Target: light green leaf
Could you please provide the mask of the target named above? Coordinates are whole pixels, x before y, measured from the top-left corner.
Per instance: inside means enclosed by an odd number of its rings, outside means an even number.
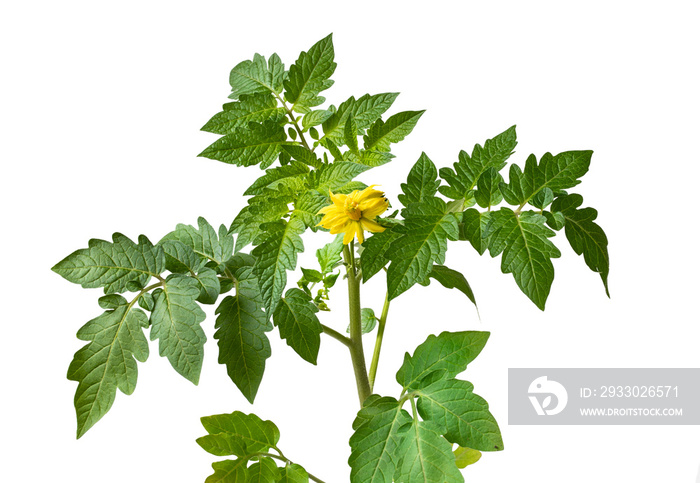
[[[608,243],[607,237],[601,227],[593,221],[597,218],[597,211],[592,208],[579,209],[584,199],[575,193],[557,198],[551,208],[555,216],[561,213],[565,220],[565,234],[575,252],[579,255],[583,254],[585,262],[590,269],[600,274],[608,297],[610,297],[608,287],[609,259],[607,247]]]
[[[333,112],[328,110],[315,110],[309,112],[303,116],[302,121],[302,126],[305,131],[309,129],[310,127],[315,126],[322,124],[330,118],[333,114]]]
[[[301,145],[290,145],[282,145],[283,152],[287,153],[294,159],[307,165],[312,167],[319,168],[322,164],[320,159],[308,149],[302,146]]]
[[[244,193],[244,195],[259,195],[263,193],[265,189],[274,189],[280,186],[289,187],[293,189],[301,188],[304,179],[309,172],[308,165],[298,161],[292,161],[290,164],[270,169],[267,170],[265,175],[257,179]]]
[[[308,474],[304,468],[296,464],[290,464],[279,470],[281,473],[281,478],[278,483],[308,483],[309,479]]]
[[[455,455],[452,451],[452,445],[439,435],[439,427],[430,421],[414,421],[404,438],[400,451],[402,455],[396,478],[396,483],[457,483],[464,482],[464,478],[456,465]]]
[[[157,244],[162,247],[165,255],[166,269],[173,273],[190,273],[199,271],[207,261],[207,259],[197,254],[191,247],[176,239],[166,239]]]
[[[353,425],[354,433],[350,438],[351,454],[348,462],[351,467],[351,475],[350,479],[352,483],[392,483],[401,454],[399,450],[403,437],[398,430],[403,426],[410,423],[411,419],[408,413],[402,409],[397,400],[393,398],[373,395],[366,400]]]
[[[334,163],[322,165],[319,169],[310,176],[311,187],[315,189],[321,194],[328,195],[328,191],[335,191],[350,182],[357,176],[370,169],[371,167],[351,162],[334,162]]]
[[[401,188],[404,193],[398,196],[399,201],[406,207],[411,203],[427,201],[434,198],[441,181],[437,180],[438,172],[433,162],[427,156],[424,151],[409,173],[407,179],[407,183],[402,183]]]
[[[253,197],[248,201],[249,205],[243,208],[233,221],[229,229],[229,233],[238,234],[235,246],[235,252],[237,253],[249,244],[254,242],[265,233],[261,226],[278,221],[289,212],[289,203],[293,201],[293,197],[280,194],[270,195],[270,191],[266,190],[261,195]]]
[[[267,457],[259,458],[259,461],[251,465],[248,469],[246,483],[275,483],[279,478],[281,474],[280,470],[277,466],[272,458]]]
[[[472,449],[459,446],[454,452],[456,460],[457,467],[461,469],[465,468],[470,465],[476,463],[481,457],[481,452],[477,450]]]
[[[220,283],[216,271],[210,268],[205,267],[200,270],[198,274],[191,276],[197,281],[200,293],[196,300],[201,303],[206,304],[214,304],[219,296],[221,289]]]
[[[232,88],[232,94],[228,97],[236,99],[243,95],[265,92],[272,92],[278,94],[282,93],[282,86],[286,75],[283,64],[277,54],[272,54],[268,62],[265,61],[265,57],[255,53],[254,59],[241,62],[232,69],[229,80]]]
[[[195,279],[178,274],[172,274],[166,281],[162,289],[155,296],[155,306],[150,319],[152,326],[150,334],[151,340],[159,339],[159,352],[161,356],[167,357],[174,369],[181,375],[195,384],[198,384],[203,358],[203,346],[207,338],[199,324],[205,319],[205,315],[195,300],[200,296],[199,284]]]
[[[374,330],[377,324],[378,320],[372,308],[361,308],[361,333],[364,334],[369,333]],[[350,328],[349,324],[345,332],[350,333]]]
[[[316,251],[316,256],[323,274],[331,273],[341,262],[342,260],[343,242],[342,244],[343,234],[341,234],[336,236],[334,240]]]
[[[357,140],[358,132],[357,125],[352,114],[347,119],[344,131],[344,140],[350,151],[351,152],[356,155],[359,156],[358,138]]]
[[[205,479],[205,483],[238,483],[247,481],[247,467],[246,469],[247,460],[243,459],[238,459],[234,460],[226,460],[218,462],[215,462],[211,465],[216,472]]]
[[[323,103],[325,99],[317,94],[327,89],[334,83],[329,79],[335,70],[334,53],[331,34],[313,45],[308,52],[302,52],[296,62],[290,66],[288,78],[284,83],[286,100],[292,104],[292,109],[301,113],[308,113],[310,109]]]
[[[440,380],[418,391],[419,396],[417,405],[419,413],[424,420],[434,422],[446,439],[452,443],[483,451],[499,451],[503,449],[503,442],[499,427],[495,419],[488,409],[488,403],[481,397],[473,393],[473,386],[470,382],[453,379]]]
[[[432,373],[437,372],[444,378],[452,378],[466,369],[467,365],[477,357],[485,345],[489,337],[490,332],[468,331],[461,332],[444,332],[437,336],[431,335],[420,345],[415,350],[413,356],[406,354],[404,361],[396,376],[397,382],[407,391],[421,388],[423,380]]]
[[[490,222],[484,235],[490,238],[489,251],[493,258],[502,253],[501,267],[502,273],[513,273],[517,286],[543,311],[554,277],[554,270],[551,259],[560,257],[560,252],[549,239],[555,233],[545,226],[545,216],[531,212],[523,212],[518,215],[508,208],[504,208],[492,213]]]
[[[445,287],[450,289],[455,288],[465,294],[474,305],[476,306],[475,296],[468,282],[462,273],[441,265],[434,265],[429,275],[430,278],[433,278]]]
[[[366,239],[362,245],[363,249],[361,256],[361,262],[363,282],[364,284],[372,277],[384,268],[390,261],[386,256],[386,252],[392,244],[399,238],[403,236],[402,234],[392,228],[388,228],[382,232],[376,233]]]
[[[239,411],[235,411],[230,414],[223,414],[201,417],[202,424],[209,434],[197,439],[197,443],[206,451],[217,456],[227,456],[232,455],[243,457],[254,453],[265,452],[277,446],[280,436],[279,430],[273,422],[263,420],[254,414],[245,414]]]
[[[240,95],[240,102],[225,103],[223,111],[216,114],[200,129],[203,131],[224,135],[229,134],[240,128],[247,128],[250,122],[258,123],[262,123],[266,121],[270,121],[278,124],[285,119],[286,113],[284,108],[278,107],[276,99],[268,92],[249,95]]]
[[[198,156],[241,166],[251,166],[259,164],[262,169],[269,167],[277,158],[282,145],[287,139],[284,129],[277,123],[266,120],[263,124],[251,123],[246,128],[238,128],[213,143],[202,152]]]
[[[306,227],[310,228],[314,231],[318,230],[317,226],[323,217],[317,213],[320,209],[329,204],[328,198],[327,194],[323,195],[313,190],[309,190],[300,194],[296,199],[294,205],[294,209],[292,213],[292,217],[296,217],[302,220]]]
[[[284,297],[277,306],[273,316],[274,323],[280,329],[280,336],[286,340],[288,345],[294,349],[303,359],[316,365],[320,342],[320,335],[323,329],[315,314],[319,310],[311,301],[310,297],[302,291],[296,288],[291,288],[286,292]]]
[[[327,121],[323,123],[324,138],[333,141],[336,145],[341,145],[345,143],[345,136],[344,129],[346,125],[347,119],[351,114],[354,117],[358,130],[365,130],[381,117],[381,115],[389,109],[398,95],[398,93],[381,93],[383,94],[372,95],[366,94],[358,99],[351,97],[340,105],[337,110]]]
[[[153,277],[158,276],[165,270],[165,256],[161,247],[152,245],[146,237],[141,234],[138,245],[125,236],[116,232],[113,236],[113,243],[97,239],[90,240],[87,249],[77,250],[54,266],[52,270],[71,282],[81,284],[83,288],[93,288],[104,287],[105,294],[139,290],[144,287]]]
[[[69,367],[67,378],[79,382],[74,401],[77,419],[77,437],[79,438],[109,411],[114,401],[117,388],[127,395],[132,394],[135,388],[137,379],[137,368],[136,361],[145,362],[149,354],[148,343],[142,329],[148,326],[148,318],[142,310],[133,308],[133,302],[127,305],[125,299],[111,296],[110,305],[114,307],[86,324],[79,330],[77,335],[80,340],[91,341],[76,353]]]
[[[388,152],[390,151],[390,144],[400,142],[412,131],[419,119],[425,111],[406,111],[394,115],[389,118],[386,123],[379,119],[370,127],[364,139],[364,148],[368,150],[371,149]]]
[[[226,261],[232,255],[233,241],[231,236],[227,235],[220,238],[216,231],[203,217],[198,217],[198,229],[190,225],[178,224],[175,230],[162,238],[158,245],[164,244],[168,240],[178,240],[194,250],[197,255],[206,259],[220,264]]]
[[[271,350],[269,341],[265,333],[273,329],[255,297],[255,288],[251,297],[250,291],[239,288],[236,297],[229,296],[225,298],[218,307],[216,311],[217,315],[214,338],[218,340],[219,354],[218,363],[226,365],[228,375],[247,399],[252,403],[256,395],[264,373],[266,360],[271,356]],[[243,267],[236,272],[236,277],[240,284],[245,284],[257,286],[258,281],[253,279],[252,267]]]
[[[523,171],[516,165],[510,165],[509,184],[501,183],[501,190],[506,201],[513,205],[523,205],[531,200],[541,190],[548,188],[554,192],[570,188],[580,183],[579,178],[588,171],[593,151],[569,151],[554,155],[545,152],[538,165],[535,155],[530,155],[527,160]]]
[[[432,198],[424,202],[411,203],[404,211],[405,226],[397,226],[392,230],[399,231],[403,235],[394,241],[384,255],[391,260],[387,273],[387,280],[389,299],[393,299],[427,277],[435,263],[443,264],[447,245],[447,239],[457,240],[459,235],[457,220],[453,213],[446,213],[445,202],[438,198]]]
[[[268,318],[272,315],[279,303],[287,283],[286,271],[296,269],[297,255],[305,249],[300,235],[304,232],[305,228],[303,221],[297,218],[292,218],[287,222],[281,220],[265,225],[265,240],[252,251],[252,255],[256,257],[255,274],[260,282],[262,297]]]
[[[360,149],[359,156],[349,151],[344,154],[344,160],[372,167],[376,167],[389,163],[395,156],[392,154],[387,152],[367,150]]]

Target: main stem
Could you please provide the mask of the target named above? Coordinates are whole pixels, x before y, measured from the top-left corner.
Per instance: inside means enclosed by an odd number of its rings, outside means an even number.
[[[371,390],[368,378],[362,340],[361,312],[360,293],[360,281],[357,275],[354,256],[354,244],[352,241],[350,246],[344,245],[343,252],[347,270],[349,301],[350,335],[350,343],[349,347],[354,370],[358,394],[361,405],[371,395]]]

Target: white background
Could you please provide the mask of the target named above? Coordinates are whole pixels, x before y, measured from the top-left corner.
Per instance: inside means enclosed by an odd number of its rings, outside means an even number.
[[[4,481],[197,482],[210,475],[212,458],[194,443],[204,432],[198,417],[237,410],[253,412],[279,425],[284,453],[329,483],[347,482],[350,426],[358,405],[348,355],[340,344],[324,337],[317,367],[302,361],[272,332],[273,352],[254,408],[239,394],[216,359],[211,307],[203,325],[209,338],[200,385],[195,387],[173,371],[152,342],[150,359],[139,367],[139,383],[133,396],[118,395],[110,413],[77,442],[72,399],[76,384],[64,377],[73,353],[83,345],[74,336],[80,326],[100,313],[97,290],[84,290],[49,271],[52,265],[93,237],[107,239],[117,230],[133,238],[144,232],[155,242],[179,222],[194,223],[200,214],[215,224],[228,224],[245,202],[240,192],[260,174],[195,156],[216,137],[198,130],[227,101],[229,69],[254,54],[278,52],[287,66],[316,41],[333,31],[337,66],[327,98],[336,105],[350,95],[401,91],[392,111],[428,109],[411,136],[394,150],[398,159],[361,177],[364,182],[381,184],[392,200],[422,149],[441,167],[456,161],[457,154],[517,123],[519,144],[512,160],[522,164],[527,154],[580,149],[595,150],[590,170],[575,191],[600,212],[598,220],[609,236],[611,300],[606,297],[600,280],[569,247],[562,233],[556,240],[564,256],[555,261],[556,277],[545,313],[538,310],[499,269],[500,260],[479,256],[466,244],[451,244],[447,264],[466,273],[479,299],[481,320],[459,292],[416,287],[392,304],[376,391],[396,396],[399,389],[393,378],[404,354],[435,332],[470,329],[492,331],[488,346],[464,375],[489,402],[502,428],[506,451],[487,455],[464,472],[469,482],[612,482],[695,482],[700,464],[700,426],[565,427],[509,426],[507,419],[507,368],[512,367],[699,367],[698,252],[699,10],[697,2],[439,2],[260,2],[23,2],[5,3],[0,12],[1,67],[2,231],[2,439],[11,446],[3,451],[0,478]],[[332,294],[335,310],[322,321],[342,330],[346,327],[343,289]],[[364,291],[364,304],[379,310],[383,295],[380,277]],[[321,234],[306,239],[305,266],[324,239]]]

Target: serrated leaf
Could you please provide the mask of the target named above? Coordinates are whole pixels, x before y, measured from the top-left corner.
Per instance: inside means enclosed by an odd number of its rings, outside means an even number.
[[[233,243],[233,238],[229,235],[220,237],[214,229],[203,217],[198,217],[198,228],[195,228],[191,225],[178,224],[175,230],[162,238],[158,245],[164,244],[168,240],[178,240],[194,250],[197,255],[220,264],[226,261],[232,255]]]
[[[484,171],[478,179],[476,184],[478,189],[474,192],[474,200],[483,208],[488,208],[492,206],[497,205],[504,199],[499,187],[503,180],[502,176],[492,167]]]
[[[247,128],[250,122],[258,123],[262,123],[266,121],[270,121],[278,124],[285,119],[286,113],[284,108],[278,107],[276,99],[268,92],[249,95],[240,95],[240,102],[234,102],[224,105],[224,110],[214,115],[200,130],[222,135],[229,134],[240,128]]]
[[[488,409],[488,403],[481,397],[473,393],[473,386],[470,382],[453,379],[438,381],[420,390],[417,406],[420,414],[424,420],[434,422],[448,441],[482,451],[499,451],[503,449],[503,443],[499,427],[495,419]]]
[[[328,110],[316,110],[306,113],[302,118],[302,126],[306,131],[313,126],[321,125],[330,118],[333,114],[333,112]]]
[[[300,235],[304,232],[305,228],[303,221],[297,218],[292,218],[287,222],[281,220],[265,225],[265,240],[252,251],[252,255],[256,257],[256,263],[254,268],[255,274],[259,280],[263,303],[269,319],[279,303],[287,283],[286,271],[296,269],[297,255],[305,249]]]
[[[485,345],[489,337],[490,332],[470,331],[461,332],[443,332],[438,336],[430,335],[422,344],[417,347],[412,356],[406,353],[403,364],[396,375],[397,382],[407,391],[422,388],[421,383],[425,377],[434,372],[439,372],[442,378],[452,378],[466,369],[467,365],[477,357]]]
[[[322,273],[325,274],[329,273],[334,270],[336,266],[341,263],[342,259],[343,243],[342,244],[343,234],[336,236],[334,240],[316,251],[316,256]]]
[[[461,447],[460,445],[454,452],[456,460],[457,467],[461,469],[465,468],[470,465],[476,463],[481,457],[481,452],[470,448]]]
[[[304,468],[299,465],[295,464],[290,464],[279,470],[281,473],[281,478],[278,483],[308,483],[309,479],[308,474]]]
[[[193,248],[176,239],[166,239],[158,243],[163,249],[165,255],[166,269],[173,273],[185,273],[196,272],[206,263],[206,259],[194,252]]]
[[[414,421],[404,438],[401,448],[402,457],[396,478],[396,483],[453,483],[464,482],[464,478],[456,465],[455,455],[452,451],[452,446],[441,436],[437,425],[430,421]]]
[[[357,135],[358,137],[358,130],[357,125],[352,114],[347,119],[344,131],[344,139],[345,143],[351,152],[359,156],[359,149]]]
[[[98,239],[89,240],[88,248],[75,251],[53,267],[52,270],[71,282],[81,284],[83,288],[93,288],[104,287],[104,294],[141,290],[153,277],[158,276],[165,270],[165,257],[162,249],[158,246],[153,246],[145,236],[141,235],[137,245],[127,237],[116,232],[113,236],[113,243]]]
[[[283,64],[277,54],[272,54],[267,62],[264,56],[255,53],[253,60],[246,60],[236,65],[231,71],[229,81],[232,88],[232,93],[229,97],[233,99],[237,99],[242,95],[246,95],[264,92],[272,92],[278,94],[282,92],[283,82],[286,76]]]
[[[323,123],[324,138],[331,140],[336,144],[341,145],[345,143],[345,137],[344,129],[347,119],[351,115],[354,117],[358,130],[365,130],[381,117],[381,115],[389,109],[398,95],[398,93],[383,93],[374,95],[365,94],[358,99],[351,97],[340,105],[337,110],[327,121]]]
[[[321,104],[326,100],[319,93],[329,88],[334,82],[329,78],[335,70],[334,53],[332,41],[332,33],[312,46],[308,52],[302,52],[296,62],[290,66],[288,77],[284,83],[286,100],[292,104],[292,110],[303,113],[309,112],[311,108]]]
[[[150,319],[152,326],[150,334],[151,340],[159,339],[159,352],[161,356],[167,357],[174,369],[181,375],[195,384],[198,384],[203,358],[203,347],[206,337],[200,325],[205,318],[205,314],[196,302],[200,294],[200,287],[195,279],[178,274],[173,274],[167,279],[160,292],[155,297],[155,305]]]
[[[305,360],[316,365],[320,342],[320,335],[323,329],[315,314],[319,309],[311,302],[311,298],[301,290],[292,287],[285,293],[285,297],[278,304],[273,316],[274,323],[280,329],[280,336],[286,340],[287,344],[291,347]]]
[[[528,156],[523,172],[517,165],[511,165],[509,175],[509,184],[501,184],[501,190],[506,201],[513,205],[523,205],[529,202],[541,190],[548,188],[554,192],[572,187],[580,183],[579,178],[587,172],[590,164],[592,151],[568,151],[554,155],[545,152],[538,165],[535,155]]]
[[[327,195],[329,190],[334,191],[342,187],[364,172],[371,167],[355,163],[342,161],[323,165],[310,177],[311,187],[315,189],[322,194]]]
[[[265,175],[257,179],[244,193],[244,195],[260,195],[267,189],[274,189],[280,186],[286,186],[294,188],[300,187],[305,177],[310,171],[307,165],[298,161],[292,161],[290,164],[270,169],[267,170]]]
[[[90,342],[77,351],[69,367],[67,378],[79,382],[74,401],[77,419],[77,437],[79,438],[109,411],[114,401],[117,389],[128,395],[133,393],[137,379],[137,368],[136,361],[145,362],[149,354],[148,343],[142,329],[148,326],[148,319],[145,313],[139,309],[132,308],[133,304],[127,304],[125,300],[112,297],[109,305],[117,306],[85,324],[78,332],[78,338]]]
[[[377,167],[386,164],[392,160],[395,156],[391,153],[379,151],[369,151],[361,149],[358,157],[349,151],[345,153],[344,157],[346,161],[350,161],[372,167]]]
[[[217,456],[226,456],[233,455],[241,457],[260,452],[265,452],[277,445],[280,437],[279,431],[275,424],[270,421],[265,421],[254,414],[245,414],[239,411],[235,411],[230,414],[223,414],[201,417],[202,424],[209,434],[197,439],[197,443],[206,451]]]
[[[384,122],[380,119],[375,122],[369,129],[364,139],[364,148],[368,150],[373,149],[386,152],[390,151],[390,144],[400,142],[412,131],[419,119],[425,111],[405,111],[394,115],[389,118]]]
[[[370,396],[365,402],[353,425],[355,431],[350,439],[351,453],[348,462],[351,468],[351,483],[392,483],[401,454],[399,450],[403,437],[399,432],[399,428],[411,422],[409,414],[403,410],[396,399],[389,397]]]
[[[545,187],[539,191],[534,195],[530,201],[531,205],[542,210],[552,203],[554,199],[554,193],[549,187]]]
[[[198,156],[240,166],[251,166],[259,164],[262,169],[269,167],[277,157],[282,145],[286,140],[286,134],[282,126],[272,121],[266,121],[262,124],[250,123],[246,128],[238,128],[214,142],[202,152]]]
[[[416,283],[425,279],[435,263],[443,264],[448,240],[457,240],[459,235],[457,220],[453,213],[446,213],[446,207],[444,202],[438,198],[432,198],[424,202],[412,203],[404,210],[405,226],[395,226],[394,230],[398,231],[403,235],[394,241],[384,255],[391,260],[387,273],[387,281],[389,300],[393,299],[410,288]]]
[[[116,294],[109,294],[103,296],[98,299],[98,304],[101,308],[106,310],[115,309],[122,305],[128,304],[126,300],[123,296]]]
[[[315,191],[310,190],[302,193],[295,200],[292,216],[301,219],[304,223],[306,227],[310,228],[314,231],[318,230],[317,226],[323,217],[317,213],[321,210],[320,209],[329,204],[328,197],[327,195],[323,195]]]
[[[508,208],[504,208],[492,213],[485,235],[490,237],[489,251],[493,258],[502,253],[501,267],[502,273],[513,273],[517,286],[543,311],[554,277],[554,270],[551,259],[560,257],[560,252],[549,239],[555,233],[545,226],[545,216],[532,212],[524,212],[517,214]]]
[[[433,162],[429,159],[427,155],[423,152],[408,174],[407,183],[402,183],[401,188],[404,194],[398,195],[399,201],[406,207],[411,203],[427,201],[433,198],[437,192],[440,182],[437,178],[438,172]]]
[[[267,457],[263,457],[249,467],[247,473],[246,483],[275,483],[279,478],[281,473],[279,469],[272,458]]]
[[[289,204],[293,199],[288,196],[266,196],[266,192],[249,200],[249,205],[243,208],[233,221],[229,229],[229,233],[238,234],[235,245],[235,252],[237,253],[249,244],[254,242],[265,233],[261,226],[267,223],[272,223],[277,221],[289,212]]]
[[[211,463],[215,473],[206,478],[205,483],[238,483],[247,481],[247,459],[237,459],[235,460],[227,460]]]
[[[298,145],[283,145],[282,150],[294,159],[307,165],[312,167],[319,168],[322,164],[320,159],[308,149],[302,146]]]
[[[196,274],[191,277],[197,281],[200,293],[196,300],[201,303],[208,304],[214,304],[219,296],[221,289],[220,283],[216,271],[210,268],[204,267]]]
[[[453,168],[443,168],[439,170],[440,176],[450,185],[439,188],[441,193],[453,199],[459,199],[465,197],[466,193],[476,187],[479,179],[489,168],[493,168],[496,172],[500,171],[505,165],[517,143],[515,125],[486,142],[482,148],[479,144],[475,144],[471,157],[465,150],[459,153],[458,162],[453,164]]]
[[[489,243],[489,237],[485,236],[486,230],[490,222],[491,216],[491,212],[486,212],[482,213],[475,209],[468,209],[462,213],[462,219],[459,225],[459,240],[468,240],[481,256],[487,250]]]
[[[402,234],[392,228],[374,234],[370,237],[365,239],[362,245],[363,249],[361,256],[361,262],[363,282],[364,284],[372,277],[384,268],[390,261],[386,256],[386,252],[392,244],[399,238],[403,236]]]
[[[552,209],[555,218],[558,213],[563,214],[566,237],[577,255],[583,255],[587,265],[591,270],[600,274],[608,297],[610,296],[608,288],[609,260],[607,247],[608,241],[603,229],[593,221],[597,218],[597,211],[592,208],[579,209],[584,199],[575,193],[557,198],[552,205]]]
[[[473,292],[468,282],[462,273],[441,265],[434,265],[429,275],[430,278],[433,278],[445,287],[450,289],[455,288],[465,294],[472,303],[477,306]]]

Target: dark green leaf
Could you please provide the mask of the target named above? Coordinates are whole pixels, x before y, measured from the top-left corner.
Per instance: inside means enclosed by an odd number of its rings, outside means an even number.
[[[429,275],[430,278],[433,278],[445,287],[450,289],[455,288],[465,294],[474,305],[477,306],[473,292],[469,284],[464,275],[457,271],[441,265],[434,265]]]
[[[358,156],[359,155],[358,138],[357,140],[358,132],[357,125],[355,122],[354,118],[351,114],[347,119],[344,131],[344,140],[350,151]]]
[[[197,443],[206,451],[217,456],[225,456],[234,455],[242,457],[255,453],[267,451],[277,445],[280,435],[278,428],[270,421],[264,421],[254,414],[245,414],[239,411],[228,414],[224,414],[202,417],[201,421],[204,427],[209,434],[197,439]]]
[[[250,122],[261,123],[268,121],[279,123],[285,119],[286,113],[284,109],[277,106],[277,101],[269,92],[250,95],[241,95],[241,102],[234,102],[226,104],[223,111],[216,114],[200,129],[204,131],[222,135],[229,134],[240,128],[247,128]]]
[[[488,208],[498,204],[502,201],[503,197],[499,187],[503,180],[502,176],[492,167],[484,171],[478,179],[477,182],[477,189],[474,193],[475,201],[483,208]]]
[[[194,250],[197,255],[220,264],[226,261],[232,255],[233,241],[231,236],[227,235],[220,237],[210,224],[202,217],[198,217],[198,229],[190,225],[178,224],[175,230],[164,237],[158,244],[164,244],[166,240],[178,240]]]
[[[279,327],[281,337],[286,339],[288,345],[294,349],[303,359],[311,363],[316,364],[320,343],[320,333],[324,331],[315,314],[319,309],[311,302],[311,298],[301,290],[293,288],[287,291],[284,297],[277,306],[273,318],[275,325]]]
[[[437,178],[438,172],[433,162],[427,156],[424,151],[409,173],[407,179],[407,183],[402,183],[401,188],[404,193],[398,196],[399,201],[406,207],[411,203],[426,201],[434,197],[441,182]]]
[[[487,250],[489,242],[489,238],[484,236],[486,230],[491,218],[491,212],[486,212],[482,213],[475,209],[468,209],[462,213],[462,221],[459,225],[459,240],[468,240],[481,256]]]
[[[197,281],[200,291],[199,297],[197,297],[197,301],[204,304],[214,304],[219,296],[221,289],[220,283],[216,271],[205,267],[200,270],[197,274],[192,277]]]
[[[415,350],[413,356],[406,354],[404,361],[396,376],[397,382],[406,390],[421,389],[423,379],[431,373],[438,372],[442,378],[452,378],[465,370],[468,364],[476,358],[485,345],[490,334],[489,332],[469,331],[462,332],[444,332],[437,336],[431,335],[420,345]]]
[[[392,116],[384,123],[380,118],[370,127],[364,139],[364,148],[388,152],[390,151],[390,144],[400,142],[412,131],[419,119],[425,111],[405,111]]]
[[[244,207],[234,220],[229,228],[229,232],[238,234],[234,251],[238,252],[251,243],[255,242],[264,232],[261,225],[278,221],[289,212],[288,204],[293,201],[292,197],[284,195],[271,196],[268,191],[249,200],[249,206]]]
[[[176,239],[165,239],[158,243],[163,249],[165,255],[166,269],[174,273],[186,273],[197,272],[206,263],[207,259],[197,254],[191,247]]]
[[[318,214],[320,209],[329,204],[328,198],[327,194],[321,194],[316,191],[311,190],[301,193],[296,199],[294,205],[294,209],[292,213],[292,217],[296,217],[302,220],[307,228],[311,228],[314,232],[318,229],[317,225],[321,221],[322,216]]]
[[[377,324],[378,320],[372,308],[361,308],[361,333],[364,334],[369,333],[373,331]],[[350,333],[350,326],[348,326],[346,330],[347,333]]]
[[[321,104],[326,100],[319,93],[329,88],[334,82],[329,78],[335,70],[334,53],[331,34],[313,45],[308,52],[302,52],[296,62],[290,66],[288,78],[284,83],[286,100],[291,103],[293,110],[303,113],[309,112],[311,108]]]
[[[297,189],[301,187],[306,176],[310,171],[307,165],[298,161],[292,161],[290,164],[270,169],[267,170],[265,175],[257,179],[244,193],[244,195],[259,195],[263,193],[265,189],[274,189],[280,186],[289,187],[293,189]]]
[[[317,168],[321,166],[321,160],[308,149],[302,146],[298,145],[283,145],[282,149],[294,159],[307,165]]]
[[[386,256],[386,252],[393,242],[394,242],[403,235],[392,228],[375,234],[365,240],[362,245],[363,249],[361,256],[361,260],[363,283],[365,283],[372,277],[384,268],[390,261]]]
[[[324,137],[332,141],[338,145],[345,143],[345,136],[344,129],[346,125],[347,119],[351,114],[354,117],[358,130],[364,130],[370,127],[391,106],[399,93],[381,93],[383,94],[372,95],[366,94],[356,100],[353,96],[346,101],[341,103],[337,110],[328,120],[323,123]]]
[[[272,92],[278,94],[282,93],[282,85],[285,78],[285,73],[284,66],[277,54],[272,54],[268,62],[266,62],[264,57],[256,53],[254,59],[241,62],[232,69],[229,80],[232,88],[232,94],[228,97],[236,99],[243,95],[265,92]]]
[[[264,169],[271,165],[278,156],[281,146],[287,139],[283,128],[277,123],[270,121],[266,121],[262,124],[250,123],[247,127],[236,129],[213,143],[198,156],[241,166],[250,166],[258,164]]]

